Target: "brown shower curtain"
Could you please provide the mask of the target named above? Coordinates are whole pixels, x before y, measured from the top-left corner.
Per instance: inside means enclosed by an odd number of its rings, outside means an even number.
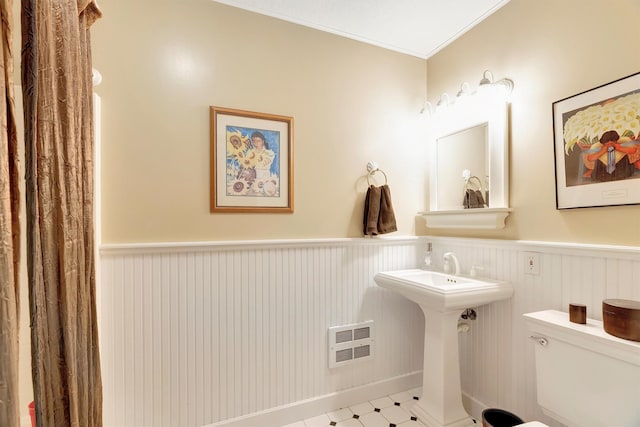
[[[102,392],[96,316],[93,223],[93,165],[92,72],[89,27],[101,15],[97,5],[91,0],[22,0],[22,76],[25,122],[27,219],[27,243],[32,350],[32,371],[38,427],[89,427],[102,425]]]
[[[0,427],[20,427],[18,388],[18,372],[19,282],[18,278],[19,270],[19,182],[17,140],[13,86],[13,72],[12,35],[13,17],[11,0],[0,0],[0,13],[2,53],[0,60],[1,79],[0,86],[3,96],[0,106],[1,125],[0,132]]]

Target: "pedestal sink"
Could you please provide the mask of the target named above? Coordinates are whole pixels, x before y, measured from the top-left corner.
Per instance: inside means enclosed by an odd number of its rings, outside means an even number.
[[[485,279],[472,278],[416,269],[376,273],[374,281],[380,286],[394,291],[419,304],[425,315],[424,365],[423,374],[423,398],[413,406],[412,411],[428,427],[453,427],[474,426],[473,420],[463,408],[460,381],[457,325],[460,314],[465,309],[509,298],[513,295],[513,288],[509,283]]]

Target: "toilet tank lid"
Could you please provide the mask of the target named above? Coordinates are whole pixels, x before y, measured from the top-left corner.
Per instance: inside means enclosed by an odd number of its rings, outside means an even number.
[[[612,336],[604,331],[603,322],[588,318],[586,324],[580,324],[569,322],[569,313],[553,310],[546,310],[531,313],[527,313],[523,315],[525,321],[532,332],[545,336],[550,341],[556,339],[596,352],[640,366],[640,342],[631,341]]]

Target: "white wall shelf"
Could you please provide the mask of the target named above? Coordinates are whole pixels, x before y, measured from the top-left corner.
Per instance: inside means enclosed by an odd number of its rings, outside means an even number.
[[[506,218],[512,210],[511,208],[480,208],[476,209],[468,209],[418,212],[425,220],[427,227],[432,228],[467,229],[500,229],[504,228]]]

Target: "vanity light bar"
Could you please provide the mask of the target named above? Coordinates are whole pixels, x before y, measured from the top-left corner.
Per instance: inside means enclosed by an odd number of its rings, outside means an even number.
[[[485,70],[476,92],[472,92],[468,82],[463,82],[454,100],[451,100],[451,98],[446,92],[442,94],[440,98],[437,102],[435,109],[430,101],[425,101],[420,111],[420,114],[429,113],[430,116],[433,112],[450,105],[454,103],[456,99],[471,95],[490,87],[502,87],[506,96],[508,97],[514,89],[514,81],[508,78],[502,78],[496,81],[493,80],[493,75],[490,70]]]

